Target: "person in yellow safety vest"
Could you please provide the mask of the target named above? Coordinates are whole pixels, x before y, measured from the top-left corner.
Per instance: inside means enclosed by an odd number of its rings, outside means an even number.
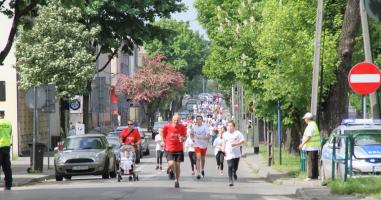
[[[318,127],[316,123],[313,119],[313,114],[309,112],[305,114],[303,118],[307,126],[304,132],[302,142],[299,146],[299,149],[307,152],[308,161],[307,162],[308,170],[307,168],[308,178],[305,180],[317,179],[319,175],[319,151],[321,147],[320,133]]]
[[[11,122],[5,119],[4,120],[5,115],[5,111],[0,109],[0,164],[2,167],[4,173],[5,179],[4,177],[5,182],[5,186],[4,190],[11,190],[12,184],[12,174],[10,156],[10,152],[12,132],[12,126]]]

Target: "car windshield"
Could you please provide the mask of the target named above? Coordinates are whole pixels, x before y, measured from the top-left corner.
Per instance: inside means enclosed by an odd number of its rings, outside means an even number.
[[[350,130],[352,131],[347,131],[351,134],[363,134],[365,135],[360,135],[355,138],[354,145],[357,146],[364,146],[377,145],[381,145],[381,130]]]
[[[75,150],[94,149],[105,149],[105,146],[102,141],[100,137],[78,137],[74,138],[69,138],[65,140],[64,145],[64,149],[67,150]]]
[[[108,133],[108,136],[119,137],[119,136],[121,132],[122,131],[115,131],[117,132],[112,132]]]
[[[114,148],[118,148],[120,144],[119,141],[119,139],[114,137],[108,137],[107,139],[110,145]]]

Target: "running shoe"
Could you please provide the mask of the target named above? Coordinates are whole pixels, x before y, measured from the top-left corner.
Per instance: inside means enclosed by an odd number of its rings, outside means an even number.
[[[201,176],[199,175],[198,174],[196,178],[198,179],[201,179]]]
[[[201,174],[203,177],[204,179],[205,175],[204,170],[203,171],[202,169]]]
[[[175,188],[179,188],[180,186],[178,181],[175,181],[175,185],[174,186]]]

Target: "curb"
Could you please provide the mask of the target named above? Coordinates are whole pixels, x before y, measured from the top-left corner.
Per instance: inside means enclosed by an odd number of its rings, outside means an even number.
[[[14,182],[13,181],[12,187],[19,187],[33,184],[34,183],[41,182],[46,180],[55,178],[55,175],[47,175],[45,176],[31,179],[24,182],[18,182],[20,183]],[[4,184],[2,183],[1,182],[0,187],[4,187]]]

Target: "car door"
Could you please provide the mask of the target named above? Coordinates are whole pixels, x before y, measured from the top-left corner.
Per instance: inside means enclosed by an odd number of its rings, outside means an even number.
[[[322,149],[321,162],[322,167],[326,178],[330,178],[332,173],[332,163],[333,145],[333,141],[334,137],[333,136],[337,134],[338,130],[336,129],[334,130],[333,130],[328,140]]]

